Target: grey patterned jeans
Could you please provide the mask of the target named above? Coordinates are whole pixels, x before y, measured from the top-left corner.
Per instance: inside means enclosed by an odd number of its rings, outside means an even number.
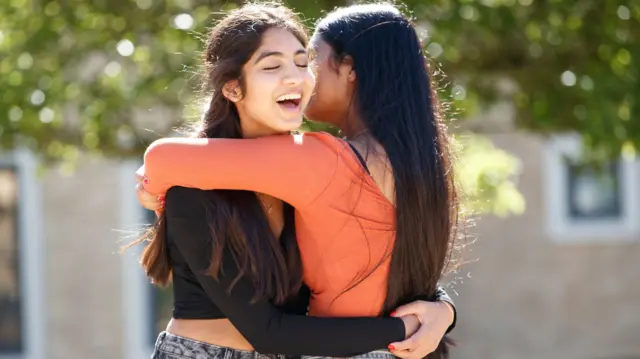
[[[174,335],[166,332],[159,333],[151,359],[294,359],[299,357],[280,355],[273,355],[261,354],[256,352],[231,349]],[[367,353],[351,357],[351,359],[395,359],[396,357],[386,350],[378,350]],[[328,357],[312,356],[302,356],[302,359],[324,359]]]
[[[283,355],[266,355],[251,351],[245,351],[222,347],[174,335],[166,332],[161,332],[156,341],[154,351],[151,358],[154,359],[288,359],[293,358]]]

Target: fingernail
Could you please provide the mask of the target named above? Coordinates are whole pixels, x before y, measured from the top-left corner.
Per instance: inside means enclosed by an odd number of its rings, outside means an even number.
[[[149,184],[149,180],[146,176],[143,180],[144,185],[145,184]]]
[[[395,316],[396,312],[397,311],[392,311],[390,314],[390,316]]]
[[[162,202],[166,201],[165,200],[165,197],[163,196],[158,196],[158,200]]]
[[[388,345],[388,349],[392,351],[396,349],[395,348],[393,345]]]

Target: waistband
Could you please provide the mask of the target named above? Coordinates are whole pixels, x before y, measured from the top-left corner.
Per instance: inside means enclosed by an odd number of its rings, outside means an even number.
[[[158,337],[155,344],[155,351],[176,355],[186,358],[201,359],[199,358],[208,357],[222,359],[291,359],[295,357],[278,354],[263,354],[252,351],[239,350],[231,348],[223,347],[179,336],[165,332],[161,332]]]

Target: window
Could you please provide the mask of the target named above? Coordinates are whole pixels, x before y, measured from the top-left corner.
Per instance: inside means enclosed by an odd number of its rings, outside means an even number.
[[[574,221],[585,221],[603,219],[619,219],[623,215],[621,199],[622,194],[620,186],[620,162],[609,163],[599,168],[595,168],[566,161],[565,166],[567,171],[568,189],[567,193],[568,207],[568,215]]]
[[[0,353],[8,353],[15,354],[23,351],[23,345],[21,311],[21,299],[24,295],[21,290],[19,271],[18,206],[18,175],[16,169],[12,166],[0,166],[0,173]]]
[[[602,165],[597,168],[583,164],[578,160],[582,149],[578,136],[559,136],[552,139],[545,148],[545,161],[542,169],[545,175],[546,219],[549,236],[554,240],[561,241],[584,240],[608,240],[633,239],[640,231],[638,218],[640,201],[638,170],[638,161],[620,160]]]
[[[46,346],[45,322],[43,282],[44,263],[42,232],[43,221],[41,212],[40,187],[36,177],[36,159],[29,151],[17,150],[0,156],[0,359],[9,358],[32,359],[44,357]]]

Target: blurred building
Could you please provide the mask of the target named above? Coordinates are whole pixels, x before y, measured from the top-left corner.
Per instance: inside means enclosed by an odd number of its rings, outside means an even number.
[[[498,146],[516,155],[523,162],[519,187],[528,202],[524,215],[501,219],[489,216],[480,219],[472,232],[479,238],[465,257],[472,262],[461,269],[451,291],[458,291],[459,323],[454,335],[461,345],[452,354],[455,359],[623,359],[640,358],[640,178],[638,162],[620,162],[605,167],[601,173],[571,165],[563,158],[574,155],[577,145],[571,138],[547,139],[525,133],[508,132],[490,136]],[[120,246],[132,240],[151,218],[136,202],[133,173],[139,163],[82,157],[74,174],[67,176],[52,168],[40,175],[34,158],[25,151],[0,155],[0,359],[114,359],[148,358],[156,335],[170,315],[170,294],[150,288],[137,263],[134,251],[124,255],[119,253]]]

